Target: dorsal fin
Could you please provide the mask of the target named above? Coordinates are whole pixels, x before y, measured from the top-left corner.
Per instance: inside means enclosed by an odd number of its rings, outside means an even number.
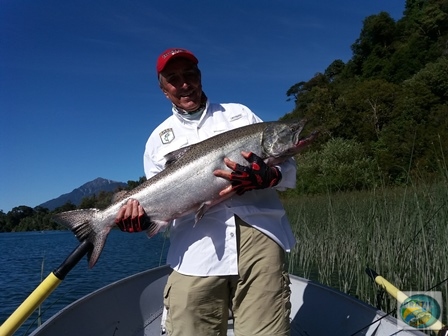
[[[127,197],[128,191],[124,190],[123,190],[116,192],[112,197],[111,204],[115,203],[124,199]]]

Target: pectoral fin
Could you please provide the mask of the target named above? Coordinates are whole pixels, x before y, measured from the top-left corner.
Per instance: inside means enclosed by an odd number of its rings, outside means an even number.
[[[151,221],[151,223],[149,227],[146,231],[148,237],[151,238],[157,234],[161,229],[167,226],[168,226],[169,223],[170,222],[158,220],[160,221]]]
[[[195,225],[196,225],[198,221],[202,218],[207,211],[215,205],[220,203],[229,198],[235,195],[235,190],[231,192],[227,193],[223,196],[217,199],[209,201],[203,202],[197,210],[195,216]]]
[[[211,201],[207,202],[202,203],[196,212],[195,217],[195,225],[196,225],[198,221],[202,218],[208,209],[214,205]]]

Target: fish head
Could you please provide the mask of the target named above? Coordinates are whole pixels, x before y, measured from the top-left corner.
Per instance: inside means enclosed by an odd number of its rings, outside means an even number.
[[[278,122],[269,124],[263,132],[262,141],[262,147],[266,159],[266,163],[273,165],[278,164],[297,154],[307,147],[317,136],[317,132],[314,132],[310,135],[302,139],[300,135],[306,123],[305,118],[297,122]]]

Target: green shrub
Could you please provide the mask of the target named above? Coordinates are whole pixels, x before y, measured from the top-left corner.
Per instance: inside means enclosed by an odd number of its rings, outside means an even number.
[[[305,153],[298,158],[297,185],[297,193],[316,193],[355,190],[362,190],[374,186],[376,179],[376,166],[374,160],[367,156],[361,144],[354,140],[345,140],[338,138],[329,140],[319,151]]]

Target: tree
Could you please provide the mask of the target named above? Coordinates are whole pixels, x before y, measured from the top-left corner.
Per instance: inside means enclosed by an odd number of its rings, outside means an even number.
[[[396,22],[385,12],[369,16],[364,20],[359,37],[352,45],[353,56],[345,64],[340,60],[333,61],[323,73],[318,73],[308,81],[302,81],[292,86],[287,92],[287,96],[295,98],[295,109],[284,116],[282,120],[305,118],[309,120],[308,126],[321,129],[321,135],[308,152],[319,152],[333,139],[354,140],[362,146],[365,155],[374,159],[382,174],[383,181],[393,184],[407,183],[409,175],[425,176],[432,179],[446,165],[443,160],[448,156],[448,33],[448,0],[407,0],[403,18]]]
[[[448,58],[442,57],[435,62],[428,63],[424,68],[411,78],[404,82],[405,97],[399,102],[399,107],[403,115],[415,125],[413,129],[415,133],[414,156],[413,168],[430,173],[437,172],[439,169],[438,161],[448,150],[448,69]]]
[[[78,207],[79,209],[83,209],[96,208],[96,206],[97,200],[96,195],[90,195],[92,196],[85,197],[82,199],[80,204]]]
[[[0,210],[0,232],[8,232],[7,229],[7,219],[6,214],[2,211],[4,210]]]
[[[366,80],[344,91],[338,98],[336,104],[337,109],[340,116],[340,124],[334,131],[335,136],[342,137],[348,139],[356,139],[367,144],[377,141],[384,126],[389,123],[393,115],[393,108],[396,100],[400,92],[399,86],[380,79],[374,80]]]
[[[337,59],[330,64],[324,72],[324,74],[327,78],[329,82],[333,82],[343,71],[345,67],[345,63],[341,60]]]
[[[146,181],[147,180],[145,176],[141,176],[138,181],[128,180],[127,183],[128,185],[126,189],[129,190],[131,190],[135,188]]]
[[[68,202],[61,206],[56,208],[54,211],[56,213],[67,211],[69,211],[77,209],[76,205],[75,205],[70,201],[68,201]]]
[[[20,221],[24,218],[32,216],[34,212],[33,208],[27,206],[21,205],[23,206],[14,207],[11,211],[7,213],[7,226],[9,226],[11,232],[12,231],[16,231],[16,229],[19,225]]]
[[[377,15],[373,15],[368,17],[364,20],[362,29],[359,37],[351,47],[353,52],[351,67],[355,75],[359,75],[365,78],[381,78],[381,74],[394,50],[393,46],[396,36],[396,26],[395,22],[387,12],[382,12]]]

